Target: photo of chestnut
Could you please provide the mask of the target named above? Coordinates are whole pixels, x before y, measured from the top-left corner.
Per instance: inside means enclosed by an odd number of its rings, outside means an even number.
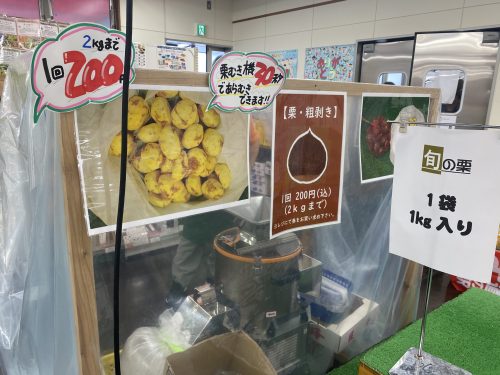
[[[240,198],[248,185],[248,115],[240,112],[225,113],[214,109],[207,109],[207,104],[212,97],[207,88],[166,87],[162,90],[150,90],[146,85],[130,91],[128,102],[127,161],[127,178],[124,222],[138,221],[151,222],[185,216],[194,209],[198,213],[243,204]],[[77,110],[77,121],[82,170],[89,215],[96,216],[100,226],[110,226],[115,223],[121,149],[121,99],[102,105],[94,105]]]
[[[402,116],[409,121],[421,122],[426,121],[429,108],[429,96],[382,94],[371,94],[363,96],[362,110],[359,137],[361,181],[363,183],[371,182],[391,178],[393,174],[393,165],[390,158],[392,131],[391,121],[398,121]]]
[[[383,116],[378,116],[372,120],[366,134],[366,142],[370,152],[377,157],[381,156],[385,153],[390,149],[391,137],[391,126]]]

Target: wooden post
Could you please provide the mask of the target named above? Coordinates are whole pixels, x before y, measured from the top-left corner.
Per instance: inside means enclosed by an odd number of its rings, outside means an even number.
[[[360,363],[358,369],[358,375],[382,375],[382,374],[368,367],[361,362]]]
[[[97,375],[101,373],[100,364],[100,353],[93,263],[93,256],[90,239],[87,233],[83,200],[78,167],[74,117],[74,113],[66,113],[60,115],[61,141],[61,160],[63,177],[67,236],[70,273],[72,280],[73,307],[75,318],[75,328],[79,358],[80,375]]]

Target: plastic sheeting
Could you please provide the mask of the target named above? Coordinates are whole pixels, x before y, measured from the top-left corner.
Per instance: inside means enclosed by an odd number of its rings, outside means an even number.
[[[29,73],[32,53],[21,56],[9,67],[0,110],[0,329],[0,349],[1,359],[8,375],[27,374],[76,374],[78,366],[75,335],[73,306],[71,296],[65,225],[64,198],[61,177],[58,116],[47,110],[41,117],[38,124],[34,127],[32,114],[36,97],[32,94]]]
[[[347,127],[344,168],[342,220],[340,224],[320,228],[313,230],[313,255],[323,263],[323,267],[352,281],[353,292],[378,303],[380,310],[375,319],[367,326],[362,335],[358,337],[346,348],[349,355],[356,355],[395,332],[408,319],[400,302],[403,292],[408,263],[404,259],[388,253],[392,186],[392,179],[381,180],[361,185],[359,154],[359,140],[361,105],[361,97],[349,97],[347,101]],[[416,303],[412,311],[408,311],[411,319],[416,317]],[[413,298],[418,299],[418,286]]]
[[[353,357],[392,334],[412,320],[416,318],[417,303],[409,306],[402,306],[401,301],[405,293],[413,293],[407,296],[407,301],[417,302],[419,293],[419,286],[408,289],[404,282],[408,271],[408,263],[405,259],[389,254],[389,229],[392,189],[392,178],[361,184],[359,138],[362,97],[348,96],[347,101],[344,171],[341,223],[315,229],[299,232],[299,236],[305,243],[306,252],[323,263],[323,268],[351,281],[353,293],[375,302],[379,305],[379,311],[362,332],[362,336],[358,336],[348,346],[345,354]],[[272,110],[255,115],[268,126],[267,133],[271,132]],[[415,277],[420,281],[420,274]]]
[[[357,332],[353,341],[346,345],[346,349],[333,347],[324,352],[308,340],[307,351],[315,349],[308,364],[317,364],[324,360],[316,369],[310,368],[311,374],[322,374],[332,358],[332,352],[342,351],[348,356],[356,355],[391,334],[415,317],[418,295],[418,285],[407,285],[408,262],[388,253],[389,222],[392,180],[390,179],[361,184],[359,156],[359,138],[361,97],[348,96],[344,164],[342,223],[297,232],[306,254],[321,261],[324,268],[352,282],[352,292],[366,300],[373,306],[378,305],[378,314],[369,318],[369,323]],[[121,309],[127,317],[122,322],[121,336],[123,341],[138,328],[155,325],[159,314],[165,309],[164,298],[171,299],[183,290],[182,279],[176,275],[181,271],[188,270],[193,276],[201,276],[209,282],[214,272],[205,272],[204,268],[213,268],[211,257],[216,256],[212,248],[213,237],[203,243],[186,246],[185,233],[180,233],[180,243],[148,242],[148,229],[144,228],[141,239],[125,249],[125,260],[122,270],[122,292],[127,294],[127,299],[123,301]],[[99,311],[110,309],[110,301],[98,296],[109,293],[110,264],[106,264],[108,256],[101,251],[101,256],[96,253],[94,262]],[[99,316],[101,331],[101,350],[104,354],[112,349],[104,332],[109,332],[113,321],[102,312]],[[268,110],[255,116],[265,127],[264,132],[269,138],[272,122],[272,111]],[[259,217],[257,226],[269,219],[269,206]],[[359,302],[359,298],[351,298],[346,311],[350,312]],[[231,271],[235,279],[243,275],[238,269],[233,267]],[[220,220],[214,216],[208,215],[199,220]],[[300,329],[300,323],[292,321],[288,325]],[[297,358],[291,353],[289,365]],[[412,274],[411,280],[418,281],[418,275]],[[266,347],[265,352],[272,355],[273,351]],[[402,304],[403,298],[410,303],[406,306]],[[183,222],[184,230],[191,223]],[[290,295],[283,292],[284,301]],[[251,199],[251,205],[259,201]],[[268,229],[259,232],[268,234]],[[270,160],[258,159],[263,163]],[[182,258],[182,264],[176,261]],[[249,290],[254,284],[249,283]],[[235,222],[226,225],[234,226]],[[270,159],[270,153],[265,153]],[[241,294],[245,293],[242,287]]]

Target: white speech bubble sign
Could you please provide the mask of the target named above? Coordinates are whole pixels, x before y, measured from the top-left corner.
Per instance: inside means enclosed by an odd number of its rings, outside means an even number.
[[[209,103],[207,110],[214,107],[226,112],[237,110],[244,112],[252,112],[265,109],[271,105],[274,99],[284,85],[286,73],[284,68],[271,56],[265,53],[257,52],[246,53],[238,52],[230,52],[219,59],[212,68],[209,79],[210,90],[214,96]]]
[[[35,51],[32,61],[31,72],[32,89],[38,97],[35,104],[33,121],[37,122],[44,109],[48,109],[58,112],[68,112],[81,107],[90,103],[104,103],[112,100],[122,94],[125,48],[125,34],[121,31],[110,29],[98,24],[90,23],[78,23],[65,28],[56,38],[49,38],[39,45]],[[130,82],[135,78],[135,72],[131,67]],[[135,53],[132,49],[131,62],[132,66]]]

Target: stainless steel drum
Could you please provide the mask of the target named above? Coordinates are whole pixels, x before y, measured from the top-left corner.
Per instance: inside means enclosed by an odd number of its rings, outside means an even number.
[[[299,274],[299,260],[302,250],[301,243],[295,234],[287,234],[271,240],[258,241],[253,235],[238,228],[232,228],[217,235],[214,241],[214,248],[216,252],[215,275],[215,285],[217,296],[219,302],[234,309],[239,312],[239,327],[246,330],[254,335],[272,335],[273,323],[279,322],[279,318],[284,318],[298,311],[298,301],[297,297]]]

